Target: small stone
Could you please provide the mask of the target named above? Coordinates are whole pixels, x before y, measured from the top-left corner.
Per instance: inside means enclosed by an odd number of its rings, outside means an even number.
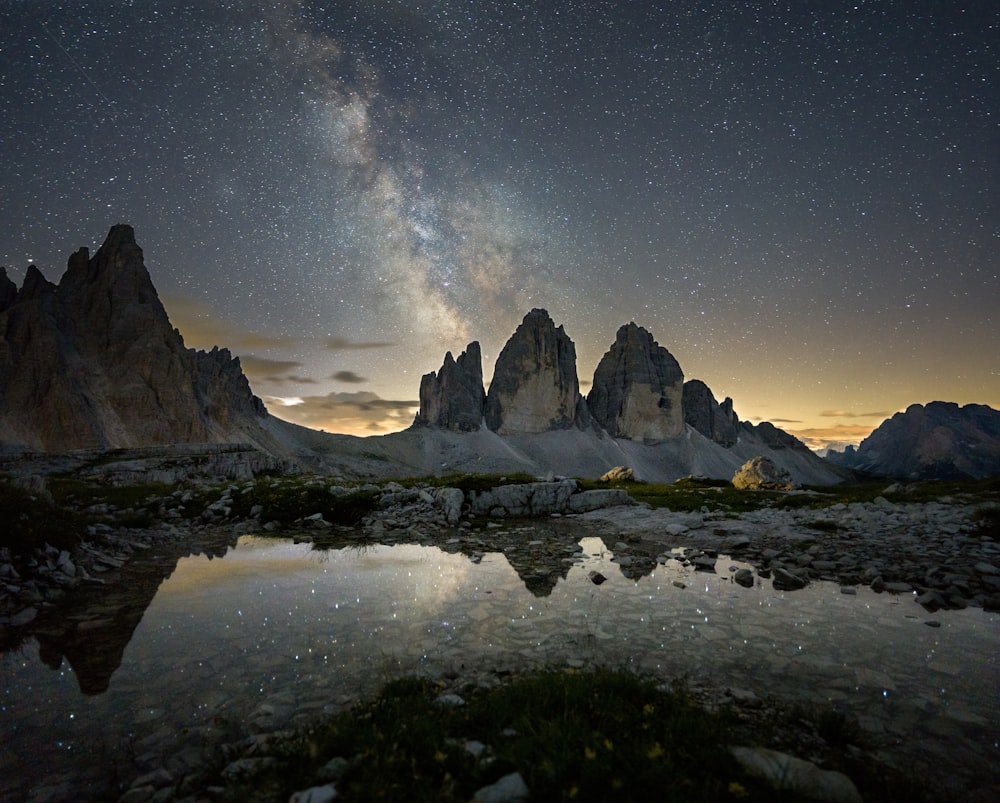
[[[337,798],[337,793],[335,788],[331,783],[296,792],[289,798],[289,803],[329,803]]]
[[[607,579],[604,575],[599,572],[595,570],[591,570],[589,574],[589,578],[591,582],[598,586],[604,583]]]
[[[750,588],[754,586],[754,578],[751,570],[744,568],[740,568],[734,575],[735,582],[743,587]]]
[[[439,696],[434,700],[435,704],[447,707],[459,707],[465,705],[465,700],[459,695],[452,693],[447,693]]]
[[[515,772],[501,777],[498,781],[491,785],[483,787],[476,791],[473,798],[473,803],[514,803],[528,799],[530,792],[520,773]]]
[[[933,628],[941,628],[941,622],[936,620],[927,620],[923,623],[926,625]]]
[[[854,587],[848,586],[842,586],[840,589],[840,593],[846,595],[856,595],[857,591]]]

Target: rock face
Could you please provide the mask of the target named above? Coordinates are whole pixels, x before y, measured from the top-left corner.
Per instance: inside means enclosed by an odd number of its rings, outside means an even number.
[[[259,419],[268,415],[262,403],[251,392],[238,360],[223,348],[201,353],[185,348],[179,332],[172,328],[150,279],[130,225],[116,225],[93,259],[85,247],[73,254],[58,286],[49,282],[31,265],[21,290],[10,300],[10,283],[4,275],[0,285],[0,444],[44,451],[65,451],[74,449],[136,447],[187,442],[253,442],[261,433]]]
[[[486,398],[483,383],[481,352],[479,343],[473,340],[456,361],[448,351],[439,373],[430,372],[422,377],[419,391],[420,409],[415,420],[416,424],[440,427],[458,431],[476,431],[481,426]]]
[[[618,330],[615,342],[601,360],[594,374],[593,386],[586,399],[592,418],[612,436],[637,440],[658,441],[678,437],[684,433],[685,423],[682,403],[683,373],[675,358],[654,340],[649,332],[631,322]]]
[[[685,422],[703,435],[726,448],[730,448],[737,442],[740,423],[734,411],[732,399],[728,397],[719,405],[712,392],[706,384],[700,380],[691,380],[683,384],[682,404]]]
[[[499,354],[485,405],[485,418],[488,428],[501,435],[539,433],[549,430],[570,428],[586,414],[578,409],[581,399],[577,374],[575,346],[562,327],[556,328],[549,314],[544,309],[533,309],[525,317]]]
[[[915,404],[886,420],[854,450],[829,454],[827,459],[840,465],[884,476],[912,479],[977,479],[1000,475],[1000,411],[984,405],[971,404],[961,407],[954,403],[936,401],[925,405]]]
[[[790,490],[797,487],[787,471],[777,466],[771,459],[761,456],[757,456],[748,461],[737,471],[732,480],[734,486],[741,489],[762,490]]]

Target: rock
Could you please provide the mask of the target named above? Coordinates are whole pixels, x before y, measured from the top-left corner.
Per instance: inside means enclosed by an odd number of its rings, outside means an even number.
[[[273,443],[259,422],[267,414],[262,402],[252,394],[239,362],[226,349],[199,353],[185,348],[181,335],[172,327],[150,279],[130,225],[115,225],[94,257],[84,247],[72,255],[58,287],[46,281],[35,266],[30,267],[22,289],[0,312],[0,415],[0,438],[5,444],[61,452],[74,449],[131,447],[195,442],[206,443],[240,442]],[[9,286],[0,281],[0,294],[9,295]]]
[[[563,480],[556,482],[542,482],[504,485],[472,495],[471,502],[472,512],[476,515],[487,515],[501,517],[511,516],[515,517],[526,516],[547,515],[565,512],[571,496],[576,490],[577,484],[575,480]]]
[[[447,352],[440,370],[437,374],[432,372],[422,377],[419,390],[420,408],[415,420],[415,425],[424,425],[469,432],[479,430],[482,424],[486,398],[483,383],[481,352],[479,343],[473,340],[459,357],[457,361],[453,359],[451,352]]]
[[[465,499],[464,494],[459,488],[440,488],[434,494],[435,502],[444,514],[446,522],[451,525],[457,524],[461,517],[463,504]]]
[[[801,795],[805,798],[826,803],[862,803],[862,798],[853,782],[843,773],[821,769],[812,763],[778,751],[760,747],[733,747],[729,750],[746,772],[753,776],[769,783],[776,790]]]
[[[701,434],[726,448],[732,447],[737,441],[740,422],[733,409],[733,401],[728,397],[719,405],[708,386],[700,380],[691,380],[684,383],[682,393],[682,405],[685,423],[691,426]]]
[[[438,705],[446,707],[459,707],[465,705],[465,700],[459,695],[452,693],[447,693],[438,696],[434,701]]]
[[[473,803],[514,803],[528,799],[530,792],[520,773],[515,772],[501,777],[498,781],[491,785],[483,787],[476,791],[473,797]]]
[[[617,466],[605,472],[600,478],[600,481],[609,483],[622,482],[634,482],[634,474],[633,469],[623,466]]]
[[[547,311],[533,308],[525,317],[499,354],[485,404],[485,418],[488,428],[502,435],[532,433],[572,427],[578,420],[579,387],[576,366],[575,346],[561,326],[556,328]]]
[[[802,589],[808,584],[806,580],[780,567],[773,567],[773,575],[772,584],[775,589],[788,591]]]
[[[734,575],[734,581],[738,584],[744,587],[749,588],[753,587],[754,583],[754,577],[752,571],[745,568],[740,568]]]
[[[606,508],[632,504],[632,500],[624,489],[595,489],[572,494],[568,500],[567,511],[574,513],[583,513]]]
[[[289,803],[329,803],[337,798],[337,793],[335,788],[331,783],[296,792],[289,798]]]
[[[599,572],[595,570],[591,570],[588,575],[591,582],[598,586],[604,583],[607,579],[604,575]]]
[[[734,486],[739,489],[762,490],[791,490],[798,487],[787,471],[777,466],[769,457],[757,456],[747,462],[737,471],[732,480]]]
[[[649,332],[633,322],[619,328],[615,342],[602,358],[595,371],[592,388],[587,397],[587,405],[594,420],[612,436],[637,440],[660,441],[678,437],[684,433],[683,392],[683,373],[675,358],[654,340]]]

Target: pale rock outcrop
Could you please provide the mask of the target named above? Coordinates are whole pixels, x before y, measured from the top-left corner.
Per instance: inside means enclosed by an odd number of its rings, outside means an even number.
[[[49,283],[34,266],[29,267],[22,289],[0,314],[0,443],[45,451],[133,447],[189,442],[256,442],[262,434],[259,419],[267,415],[262,403],[252,394],[238,362],[225,349],[204,353],[186,349],[179,333],[171,326],[150,279],[130,225],[116,225],[93,258],[85,247],[73,254],[58,286]]]
[[[632,322],[618,329],[615,342],[601,360],[594,374],[593,386],[587,397],[588,408],[595,421],[614,437],[648,441],[660,441],[681,436],[686,430],[682,403],[683,373],[675,358],[654,340],[649,332]]]
[[[420,408],[414,423],[420,425],[440,427],[457,431],[476,431],[481,426],[486,398],[483,383],[481,350],[478,341],[472,341],[456,361],[448,351],[439,373],[430,372],[422,377],[419,390]]]
[[[616,466],[607,471],[599,478],[601,482],[631,482],[635,481],[634,471],[632,468],[624,466]]]
[[[740,423],[734,411],[732,399],[728,397],[720,404],[706,384],[696,379],[685,382],[683,386],[682,404],[685,422],[706,437],[726,448],[730,448],[737,443]]]
[[[575,346],[562,327],[556,328],[548,312],[542,309],[533,309],[525,317],[499,354],[485,405],[485,418],[488,428],[502,435],[537,433],[555,429],[567,429],[577,424],[586,425],[585,409],[581,402],[576,366]]]
[[[740,489],[761,490],[791,490],[798,487],[787,470],[779,467],[769,457],[757,456],[746,462],[737,472],[732,479],[733,486]]]

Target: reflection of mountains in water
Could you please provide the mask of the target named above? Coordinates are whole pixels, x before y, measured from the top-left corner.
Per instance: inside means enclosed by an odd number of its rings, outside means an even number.
[[[59,670],[65,659],[76,676],[81,692],[86,695],[99,695],[107,690],[112,676],[121,664],[124,651],[163,581],[173,573],[180,558],[203,553],[210,558],[223,556],[236,541],[236,536],[220,534],[210,541],[188,539],[158,543],[147,554],[134,558],[124,565],[107,585],[75,589],[56,607],[45,611],[17,632],[12,643],[3,645],[5,649],[15,649],[33,636],[38,642],[40,659],[53,670]]]
[[[57,606],[40,614],[30,623],[9,634],[0,648],[6,651],[17,648],[33,636],[38,641],[40,659],[53,670],[59,670],[65,658],[76,677],[83,695],[103,694],[121,663],[127,645],[164,580],[171,576],[181,558],[200,554],[221,558],[238,539],[234,534],[218,533],[209,539],[160,542],[146,554],[136,556],[122,567],[107,585],[76,589]],[[494,532],[482,531],[459,538],[403,538],[393,542],[436,546],[446,552],[463,554],[476,564],[488,553],[502,554],[528,590],[536,597],[548,597],[560,580],[565,580],[572,565],[584,558],[577,527],[527,524]],[[313,545],[318,550],[361,549],[376,543],[360,537],[356,531],[326,534]],[[634,581],[648,573],[654,565],[653,561],[620,565],[623,575]]]

